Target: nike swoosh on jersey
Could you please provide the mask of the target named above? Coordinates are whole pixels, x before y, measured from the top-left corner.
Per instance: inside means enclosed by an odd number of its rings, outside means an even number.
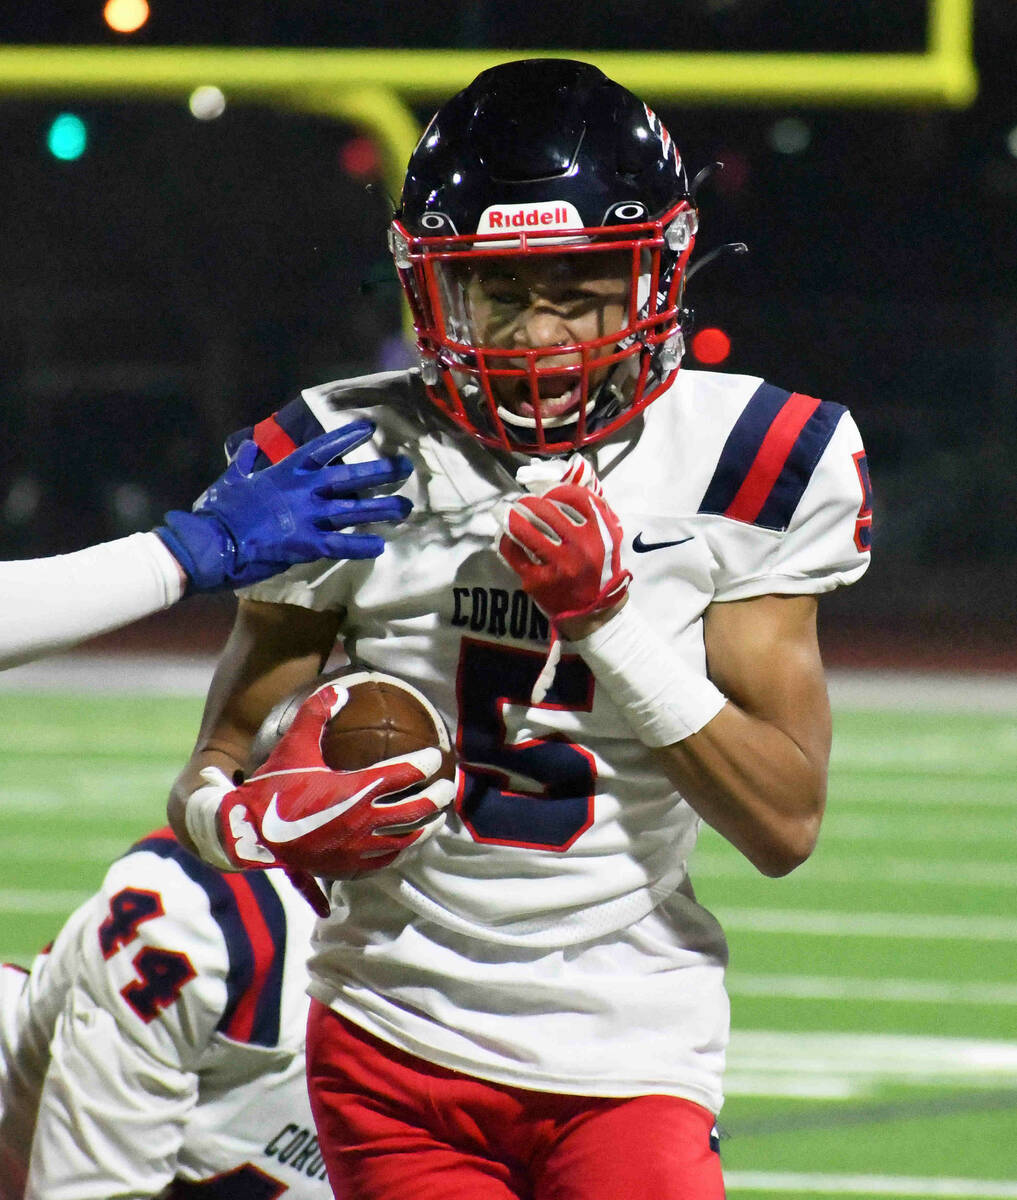
[[[277,809],[278,793],[274,793],[264,814],[261,827],[263,837],[274,843],[287,843],[313,832],[341,816],[348,811],[373,791],[383,782],[383,778],[379,777],[347,799],[328,808],[295,820],[289,820],[282,818]]]
[[[643,553],[658,549],[680,545],[685,543],[693,539],[694,535],[675,540],[656,542],[645,542],[640,531],[635,537],[632,542],[632,549],[638,553]]]

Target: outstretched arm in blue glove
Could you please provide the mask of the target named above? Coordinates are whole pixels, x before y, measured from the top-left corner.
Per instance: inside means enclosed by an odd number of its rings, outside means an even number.
[[[398,495],[364,497],[363,492],[406,479],[413,467],[404,455],[347,465],[340,457],[367,441],[376,428],[369,420],[359,420],[310,441],[270,467],[251,472],[258,451],[254,441],[243,442],[228,470],[199,499],[191,512],[173,511],[166,514],[165,525],[155,531],[189,576],[192,591],[210,591],[224,586],[237,587],[261,581],[296,563],[325,558],[342,559],[378,557],[385,541],[375,533],[341,532],[365,524],[403,520],[411,508],[410,500]]]
[[[375,426],[363,419],[317,438],[271,467],[251,473],[257,451],[253,442],[244,443],[226,473],[200,498],[192,512],[169,512],[165,526],[63,555],[0,563],[0,670],[58,651],[171,606],[181,598],[186,586],[197,592],[261,581],[295,563],[322,558],[358,558],[378,556],[385,543],[374,533],[342,532],[364,524],[399,520],[407,516],[411,503],[403,496],[363,496],[364,491],[405,480],[412,468],[402,455],[351,465],[338,460],[368,439]]]

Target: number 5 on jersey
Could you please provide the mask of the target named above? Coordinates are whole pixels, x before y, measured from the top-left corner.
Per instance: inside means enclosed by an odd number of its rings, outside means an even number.
[[[464,638],[461,648],[457,684],[460,718],[456,741],[464,783],[459,802],[460,815],[475,841],[557,851],[567,850],[592,823],[596,776],[592,755],[559,736],[508,743],[504,709],[512,704],[530,708],[530,694],[545,660],[543,653]],[[581,659],[565,656],[558,667],[553,684],[540,708],[589,712],[593,702],[593,676]]]

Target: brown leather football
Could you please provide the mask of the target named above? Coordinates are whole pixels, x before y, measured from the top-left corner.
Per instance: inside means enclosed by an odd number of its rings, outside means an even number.
[[[420,692],[396,677],[385,673],[348,668],[329,676],[322,676],[275,706],[259,730],[252,751],[252,762],[260,764],[289,727],[298,708],[310,693],[327,681],[339,690],[348,691],[348,699],[324,727],[321,744],[323,761],[333,770],[359,770],[385,759],[401,757],[414,750],[435,747],[442,752],[441,778],[455,779],[455,759],[448,732],[439,714]]]
[[[370,671],[362,681],[348,685],[340,678],[335,686],[348,688],[349,699],[326,725],[321,744],[323,760],[334,770],[359,769],[385,759],[402,757],[412,751],[432,746],[443,751],[443,774],[452,779],[454,774],[448,734],[436,711],[419,693],[394,677]]]

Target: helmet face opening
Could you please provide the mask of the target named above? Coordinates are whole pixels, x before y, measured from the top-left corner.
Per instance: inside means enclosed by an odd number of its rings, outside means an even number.
[[[390,246],[413,316],[424,384],[431,401],[459,426],[488,446],[531,454],[562,454],[605,437],[629,420],[671,385],[683,351],[681,302],[684,270],[695,241],[696,214],[689,202],[680,160],[663,126],[637,99],[588,65],[559,59],[514,63],[486,72],[436,114],[410,161],[402,205],[390,230]]]

